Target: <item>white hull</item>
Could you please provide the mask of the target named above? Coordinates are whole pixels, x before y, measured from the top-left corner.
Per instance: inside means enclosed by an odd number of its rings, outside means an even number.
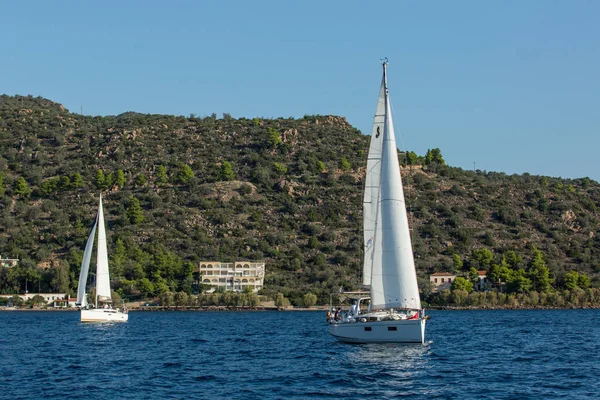
[[[106,309],[102,308],[97,309],[81,309],[81,322],[124,322],[128,321],[128,314],[115,309],[109,308]]]
[[[419,343],[424,344],[424,339],[426,319],[418,318],[420,319],[361,322],[330,323],[329,329],[331,334],[341,342],[361,344],[368,343]]]

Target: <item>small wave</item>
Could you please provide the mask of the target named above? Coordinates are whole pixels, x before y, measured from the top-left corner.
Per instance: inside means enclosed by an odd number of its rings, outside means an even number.
[[[165,362],[167,363],[163,363],[163,366],[167,368],[176,367],[180,367],[183,365],[179,362]]]
[[[218,377],[213,375],[202,375],[200,376],[196,376],[195,375],[194,380],[199,382],[206,381],[217,381],[221,379],[221,378]]]

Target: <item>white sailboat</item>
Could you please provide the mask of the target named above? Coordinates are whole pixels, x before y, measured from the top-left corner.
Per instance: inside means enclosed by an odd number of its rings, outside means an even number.
[[[107,248],[106,235],[104,221],[102,199],[100,195],[99,207],[94,226],[88,238],[82,262],[79,280],[77,299],[77,303],[81,308],[81,322],[124,322],[128,320],[128,314],[126,309],[112,308],[112,303]],[[98,230],[97,263],[96,278],[96,289],[93,309],[88,303],[86,292],[86,285],[96,230]]]
[[[370,289],[368,297],[358,298],[357,310],[363,301],[370,300],[369,311],[365,314],[355,311],[337,320],[330,320],[330,333],[342,342],[353,343],[424,343],[426,321],[427,319],[421,306],[401,177],[387,85],[387,58],[383,63],[383,75],[374,122],[368,158],[363,206],[364,214],[364,247],[363,284]]]

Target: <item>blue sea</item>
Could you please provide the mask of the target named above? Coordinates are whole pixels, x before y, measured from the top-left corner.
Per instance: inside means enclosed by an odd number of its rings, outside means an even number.
[[[422,399],[600,399],[600,310],[540,310],[530,311],[477,311],[431,311],[426,333],[427,345],[351,345],[339,343],[329,335],[323,312],[131,312],[129,322],[120,324],[81,324],[78,312],[0,312],[0,399],[276,399],[380,399],[399,398]]]

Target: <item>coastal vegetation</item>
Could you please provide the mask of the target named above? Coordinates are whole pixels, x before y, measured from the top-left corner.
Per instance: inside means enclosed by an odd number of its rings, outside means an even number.
[[[340,286],[351,291],[360,288],[362,204],[362,190],[369,139],[338,116],[306,116],[302,118],[247,118],[152,115],[129,112],[116,116],[87,116],[71,113],[58,103],[30,96],[0,96],[0,255],[19,259],[18,267],[0,269],[0,293],[23,293],[26,287],[49,292],[75,293],[85,241],[93,222],[99,194],[103,195],[107,226],[112,285],[120,296],[129,300],[154,298],[170,303],[205,299],[196,268],[200,261],[266,261],[265,295],[280,305],[326,304]],[[417,270],[424,299],[433,306],[531,304],[543,306],[598,305],[600,242],[598,236],[600,184],[586,177],[574,179],[465,170],[447,165],[440,149],[435,148],[420,156],[413,152],[400,153]],[[450,272],[459,275],[451,291],[434,293],[428,275],[434,272]],[[473,274],[485,269],[490,283],[485,292],[473,292]]]

